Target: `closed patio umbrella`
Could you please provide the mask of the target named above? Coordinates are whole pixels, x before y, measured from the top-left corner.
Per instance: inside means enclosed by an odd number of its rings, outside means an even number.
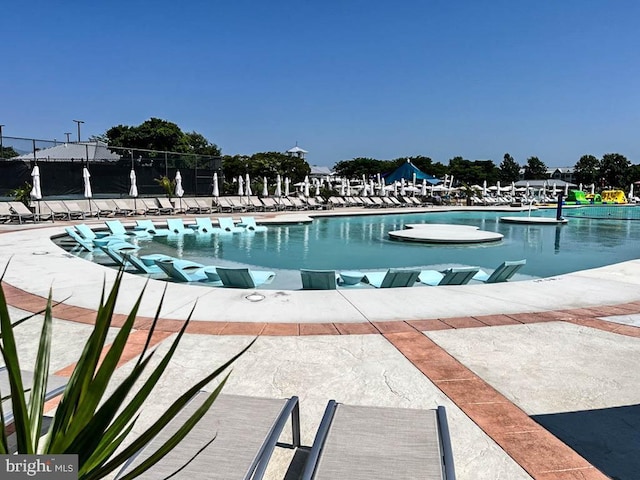
[[[422,182],[421,192],[421,196],[426,197],[427,195],[427,186],[426,181],[424,178]]]
[[[322,184],[321,182],[316,182],[315,187],[315,196],[319,196],[320,195],[320,191]]]
[[[218,196],[219,198],[219,189],[217,171],[215,174],[214,172],[213,179],[212,196],[217,198]]]
[[[243,196],[244,194],[243,182],[244,183],[242,176],[239,176],[238,179],[238,194],[239,196]]]
[[[92,198],[92,192],[90,180],[90,174],[87,167],[83,167],[83,171],[82,173],[84,184],[84,197],[89,200],[89,205],[90,215],[92,212],[92,208],[90,199]]]
[[[276,183],[276,188],[274,194],[274,196],[279,198],[280,197],[282,196],[282,189],[281,182],[282,182],[280,174],[277,174]]]
[[[346,196],[351,196],[351,186],[350,181],[351,180],[347,179],[346,184]]]
[[[305,176],[304,183],[304,197],[308,198],[310,193],[309,190],[310,186],[309,184],[309,180],[308,176]]]
[[[555,197],[557,196],[557,185],[555,181],[552,185],[552,196]]]
[[[482,193],[483,197],[486,197],[488,193],[487,190],[487,181],[485,180],[484,179],[483,184]]]
[[[631,201],[631,199],[634,195],[634,185],[635,184],[631,183],[629,191],[628,200]]]
[[[181,174],[179,170],[176,171],[175,182],[175,194],[179,199],[179,209],[182,210],[181,204],[181,200],[184,194],[184,190],[182,184],[182,179]]]
[[[592,183],[591,186],[591,195],[594,195],[595,193],[595,183]]]
[[[340,191],[340,196],[345,196],[346,183],[345,179],[343,179],[341,180]]]
[[[285,187],[284,196],[288,197],[290,192],[290,179],[291,178],[287,177],[285,179]]]
[[[129,196],[135,198],[138,196],[137,179],[136,174],[134,169],[131,169],[130,174],[130,185]]]
[[[250,178],[248,173],[247,172],[245,183],[246,183],[245,188],[245,192],[247,197],[251,196],[252,194],[252,192],[250,184]]]
[[[401,181],[400,194],[401,196],[405,196],[406,194],[406,187],[404,178],[402,178]]]
[[[268,189],[267,178],[265,177],[267,176],[263,177],[263,188],[262,195],[263,197],[267,197],[269,196]]]
[[[40,219],[39,218],[40,212],[39,202],[42,198],[41,185],[40,178],[40,174],[38,165],[36,164],[33,169],[31,174],[32,178],[32,189],[30,195],[33,199],[37,200],[37,204],[36,218]]]
[[[567,183],[565,183],[565,187],[564,192],[565,197],[568,196],[569,184]]]

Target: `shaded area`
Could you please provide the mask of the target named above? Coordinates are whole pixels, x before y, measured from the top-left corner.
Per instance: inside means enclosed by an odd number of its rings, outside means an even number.
[[[532,416],[532,418],[585,458],[591,464],[615,480],[637,480],[640,469],[640,405],[631,405],[601,409]]]

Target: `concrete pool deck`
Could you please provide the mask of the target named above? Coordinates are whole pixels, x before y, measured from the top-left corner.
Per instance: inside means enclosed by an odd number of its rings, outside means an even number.
[[[258,341],[237,364],[225,392],[253,395],[301,397],[303,445],[310,445],[326,402],[331,398],[347,403],[427,408],[443,403],[448,409],[458,479],[585,479],[606,478],[598,469],[610,476],[629,478],[640,469],[640,462],[632,453],[640,444],[632,429],[639,429],[640,375],[636,366],[640,361],[640,261],[635,261],[544,279],[503,284],[379,290],[297,291],[258,291],[266,298],[256,303],[244,298],[253,291],[228,290],[150,281],[139,313],[138,328],[141,336],[150,324],[165,285],[167,290],[156,342],[162,351],[197,302],[192,321],[174,363],[158,387],[157,403],[145,410],[145,418],[152,418],[181,390],[259,335]],[[13,257],[4,278],[5,293],[14,311],[39,311],[52,286],[55,300],[65,300],[56,310],[56,340],[82,338],[91,323],[105,279],[110,284],[116,272],[69,255],[51,242],[50,237],[62,232],[66,222],[33,227],[1,226],[0,245],[3,258]],[[117,310],[123,316],[129,312],[147,279],[126,273]],[[295,468],[288,468],[295,453],[279,448],[268,478],[295,478]],[[73,346],[57,351],[52,368],[68,372],[79,352]],[[33,330],[24,325],[24,354],[27,358],[37,348]],[[289,215],[289,221],[309,221],[304,212]],[[133,338],[129,357],[133,359],[140,348]],[[597,426],[602,418],[614,429],[614,433]],[[340,214],[361,213],[341,208]]]

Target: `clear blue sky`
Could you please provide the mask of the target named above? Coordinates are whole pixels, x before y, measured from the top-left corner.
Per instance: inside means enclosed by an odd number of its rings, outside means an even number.
[[[4,135],[63,140],[65,132],[77,133],[73,119],[83,120],[82,137],[103,133],[115,124],[136,125],[153,116],[177,123],[185,131],[196,131],[220,146],[224,154],[250,154],[262,151],[284,151],[297,143],[309,152],[309,163],[328,166],[358,156],[386,159],[423,154],[446,164],[452,156],[500,161],[507,151],[522,165],[529,156],[537,156],[549,166],[573,166],[582,154],[622,153],[634,163],[640,163],[640,2],[607,0],[513,1],[347,0],[301,1],[127,1],[93,2],[43,0],[4,3],[1,16],[0,119]]]

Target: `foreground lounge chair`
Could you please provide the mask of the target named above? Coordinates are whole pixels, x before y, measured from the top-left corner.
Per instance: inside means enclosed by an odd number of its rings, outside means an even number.
[[[47,380],[47,384],[45,394],[45,402],[63,393],[69,379],[65,377],[50,375]],[[10,392],[9,376],[6,367],[4,366],[0,368],[0,391],[3,398],[9,396]],[[13,422],[13,416],[11,399],[10,398],[2,402],[3,419],[6,425]],[[31,371],[21,370],[22,382],[25,389],[31,389],[33,384],[33,374]]]
[[[374,287],[379,288],[412,287],[416,282],[420,274],[420,270],[406,269],[390,269],[386,272],[367,272],[362,281],[363,283],[367,283]]]
[[[526,263],[526,259],[515,261],[505,261],[495,270],[490,275],[486,272],[481,270],[474,275],[473,279],[485,283],[494,283],[505,282],[512,278],[514,274],[518,272]]]
[[[257,480],[262,479],[274,449],[286,424],[291,418],[293,448],[300,447],[300,431],[298,398],[274,399],[221,394],[185,438],[154,466],[138,478],[143,479],[178,478],[218,480],[250,479]],[[117,475],[116,480],[131,472],[169,439],[206,399],[209,394],[201,391],[146,447],[129,461]],[[178,476],[171,475],[179,471]]]
[[[421,271],[418,280],[422,283],[432,286],[449,285],[463,285],[468,283],[479,271],[479,267],[455,267],[444,270],[442,272],[434,270],[425,270]]]
[[[197,232],[201,234],[211,234],[222,233],[223,229],[219,227],[213,227],[210,217],[196,217],[195,221],[196,221]]]
[[[186,228],[181,218],[168,218],[166,221],[168,229],[170,234],[174,234],[178,235],[183,234],[193,234],[196,232],[190,228]]]
[[[217,267],[216,270],[224,286],[234,288],[256,288],[261,285],[271,282],[275,277],[275,273],[270,271],[264,271],[250,270],[246,268],[229,268]]]
[[[327,407],[310,452],[301,478],[305,480],[342,479],[359,480],[390,479],[456,480],[445,409],[442,405],[435,409],[424,410],[344,405],[331,400]]]
[[[220,227],[224,232],[241,233],[246,230],[242,227],[235,226],[232,217],[218,217],[217,219]]]
[[[241,216],[240,219],[241,220],[238,226],[243,228],[248,231],[261,232],[267,232],[267,226],[261,225],[257,225],[254,217],[245,217]]]
[[[337,281],[339,277],[334,270],[317,270],[301,269],[300,272],[304,291],[305,290],[335,290],[337,287]]]

